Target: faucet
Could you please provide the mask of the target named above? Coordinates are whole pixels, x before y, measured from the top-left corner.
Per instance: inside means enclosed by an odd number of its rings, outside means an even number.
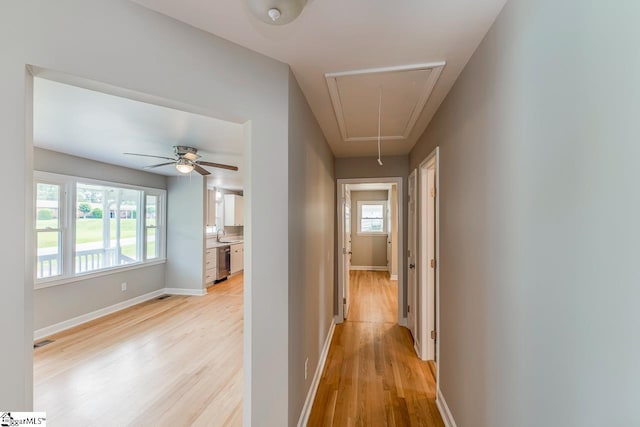
[[[221,230],[223,234],[223,237],[226,236],[226,232],[223,227],[222,229],[218,228],[216,234],[216,238],[217,242],[220,242],[220,238],[219,234]]]

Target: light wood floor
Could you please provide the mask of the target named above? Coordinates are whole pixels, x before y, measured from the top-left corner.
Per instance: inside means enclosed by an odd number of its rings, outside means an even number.
[[[236,426],[242,424],[242,389],[243,277],[239,275],[208,289],[209,293],[202,297],[172,296],[163,300],[152,300],[50,337],[56,342],[34,351],[34,407],[39,411],[46,411],[50,426]]]
[[[336,326],[334,335],[309,421],[309,426],[413,426],[444,427],[435,402],[435,373],[434,364],[420,361],[415,354],[409,331],[395,323],[397,318],[397,282],[390,281],[386,272],[352,271],[351,276],[351,308],[346,322]]]

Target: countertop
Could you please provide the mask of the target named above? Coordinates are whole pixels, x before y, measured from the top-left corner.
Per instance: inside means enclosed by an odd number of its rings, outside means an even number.
[[[238,244],[242,244],[244,240],[235,240],[231,242],[217,242],[215,238],[208,238],[206,241],[206,248],[208,249],[221,247],[233,245]]]

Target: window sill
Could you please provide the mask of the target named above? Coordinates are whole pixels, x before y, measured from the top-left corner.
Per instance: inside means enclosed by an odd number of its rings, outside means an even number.
[[[166,258],[163,258],[136,264],[114,267],[97,271],[77,275],[70,277],[63,277],[48,279],[42,279],[36,282],[35,281],[34,290],[36,290],[66,284],[90,279],[109,275],[137,269],[144,268],[166,263]]]

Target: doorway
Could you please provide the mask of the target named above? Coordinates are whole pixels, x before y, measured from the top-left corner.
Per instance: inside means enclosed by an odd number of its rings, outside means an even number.
[[[338,228],[338,282],[337,301],[338,311],[336,323],[343,323],[350,315],[356,316],[367,303],[354,304],[356,296],[352,290],[360,288],[361,283],[370,281],[387,282],[395,286],[393,298],[382,299],[386,301],[394,300],[394,307],[388,307],[381,316],[388,318],[388,314],[392,311],[393,321],[403,326],[407,325],[406,314],[403,309],[406,300],[405,295],[403,264],[403,215],[402,202],[403,196],[402,178],[375,178],[371,179],[339,179],[337,185],[338,202],[337,206]]]

